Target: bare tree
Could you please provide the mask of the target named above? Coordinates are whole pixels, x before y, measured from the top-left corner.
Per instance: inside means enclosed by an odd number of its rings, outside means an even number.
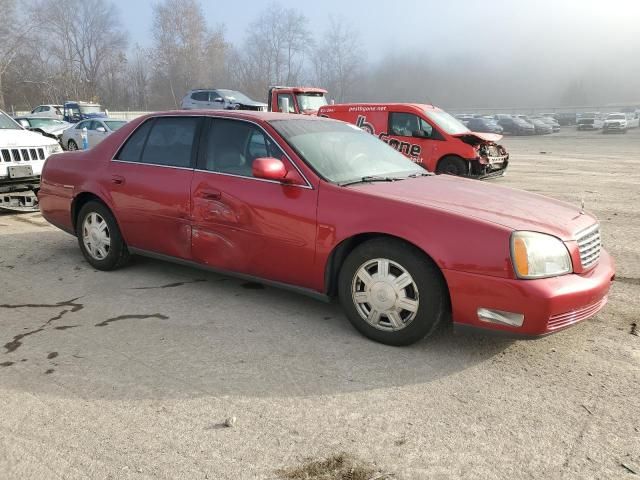
[[[359,34],[350,27],[342,20],[335,17],[329,17],[329,25],[320,42],[315,49],[313,60],[315,82],[328,88],[338,102],[342,102],[350,98],[364,71],[365,61],[365,55],[361,45]]]
[[[141,48],[138,44],[131,53],[127,72],[127,82],[132,102],[136,109],[146,110],[149,106],[149,90],[151,71],[150,52],[146,49]]]
[[[172,103],[177,108],[179,98],[189,89],[202,86],[224,75],[227,44],[224,39],[224,30],[221,26],[212,32],[207,25],[199,0],[164,0],[153,6],[153,28],[155,71],[157,89],[160,95],[156,101],[161,104],[165,102],[165,93],[167,89]]]
[[[37,25],[35,18],[18,9],[18,4],[17,0],[0,0],[0,12],[2,12],[2,21],[0,21],[0,110],[5,108],[3,81],[5,75],[19,54],[24,41],[27,36]]]
[[[90,99],[97,97],[101,77],[104,73],[108,63],[121,56],[127,44],[127,35],[120,27],[118,12],[114,4],[108,0],[41,0],[36,7],[41,20],[47,24],[47,41],[53,44],[52,51],[59,59],[63,74],[79,86],[77,93]]]
[[[307,27],[308,21],[304,14],[294,9],[285,9],[277,4],[271,4],[249,25],[243,49],[235,52],[233,67],[234,78],[243,88],[256,97],[264,97],[268,86],[272,84],[296,84],[301,80],[307,54],[313,44],[312,37]]]

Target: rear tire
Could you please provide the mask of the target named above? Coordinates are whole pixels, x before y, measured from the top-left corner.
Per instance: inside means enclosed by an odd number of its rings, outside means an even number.
[[[462,158],[454,156],[446,156],[439,161],[436,169],[436,173],[441,174],[446,174],[460,176],[466,176],[469,172],[468,163],[463,160]]]
[[[366,242],[355,248],[346,259],[340,271],[338,288],[340,301],[349,320],[356,329],[365,336],[380,343],[396,346],[408,345],[416,342],[433,332],[444,316],[448,305],[446,288],[440,272],[435,264],[418,249],[399,240],[386,238],[378,238]]]
[[[96,269],[107,271],[116,269],[124,265],[128,260],[130,255],[113,214],[103,203],[96,201],[89,201],[80,210],[76,224],[76,234],[80,248],[86,260]]]

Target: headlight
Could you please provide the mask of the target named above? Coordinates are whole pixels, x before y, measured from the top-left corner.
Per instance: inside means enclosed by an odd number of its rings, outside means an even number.
[[[61,146],[58,144],[55,144],[47,146],[47,151],[49,155],[53,154],[60,153],[63,151]]]
[[[572,273],[572,262],[568,251],[564,243],[559,239],[550,235],[535,232],[521,231],[512,233],[511,240],[511,252],[512,260],[517,277],[527,279],[543,278]]]

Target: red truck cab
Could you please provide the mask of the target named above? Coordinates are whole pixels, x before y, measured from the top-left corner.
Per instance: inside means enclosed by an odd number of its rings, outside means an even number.
[[[269,88],[268,99],[268,111],[298,114],[315,115],[320,108],[327,105],[327,91],[321,88],[309,87],[293,87],[273,86]]]
[[[473,132],[448,113],[433,105],[396,103],[382,104],[366,103],[368,104],[343,104],[322,106],[317,115],[351,123],[376,136],[429,171],[433,172],[480,178],[503,175],[507,167],[509,156],[504,147],[497,143],[502,137],[501,135]]]

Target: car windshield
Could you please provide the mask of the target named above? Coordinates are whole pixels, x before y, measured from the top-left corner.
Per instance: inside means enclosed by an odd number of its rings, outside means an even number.
[[[101,113],[101,106],[99,105],[81,105],[80,104],[79,109],[82,114],[90,114]]]
[[[110,130],[115,131],[117,130],[123,126],[128,122],[124,121],[116,121],[110,120],[108,121],[104,121],[104,123],[108,126]]]
[[[64,126],[65,122],[55,119],[33,118],[27,119],[31,126],[32,127],[49,127]]]
[[[424,109],[425,113],[430,120],[431,120],[439,127],[447,133],[451,135],[467,133],[471,132],[466,126],[457,119],[446,112],[427,109]]]
[[[304,111],[311,110],[319,110],[319,108],[328,104],[325,95],[320,93],[316,94],[312,93],[303,93],[301,94],[296,94],[297,99],[300,110]]]
[[[222,89],[216,91],[226,99],[226,100],[234,102],[244,103],[249,102],[253,102],[253,100],[248,97],[240,92],[231,90]]]
[[[278,132],[316,172],[329,181],[340,184],[358,181],[367,177],[401,178],[426,173],[425,170],[374,136],[353,125],[336,121],[296,119],[294,120],[276,120],[269,122]]]
[[[608,119],[615,119],[617,120],[626,119],[626,116],[623,114],[612,114],[608,116]]]
[[[0,129],[5,130],[10,130],[14,129],[16,130],[20,130],[23,128],[16,123],[16,122],[3,112],[0,112]]]

